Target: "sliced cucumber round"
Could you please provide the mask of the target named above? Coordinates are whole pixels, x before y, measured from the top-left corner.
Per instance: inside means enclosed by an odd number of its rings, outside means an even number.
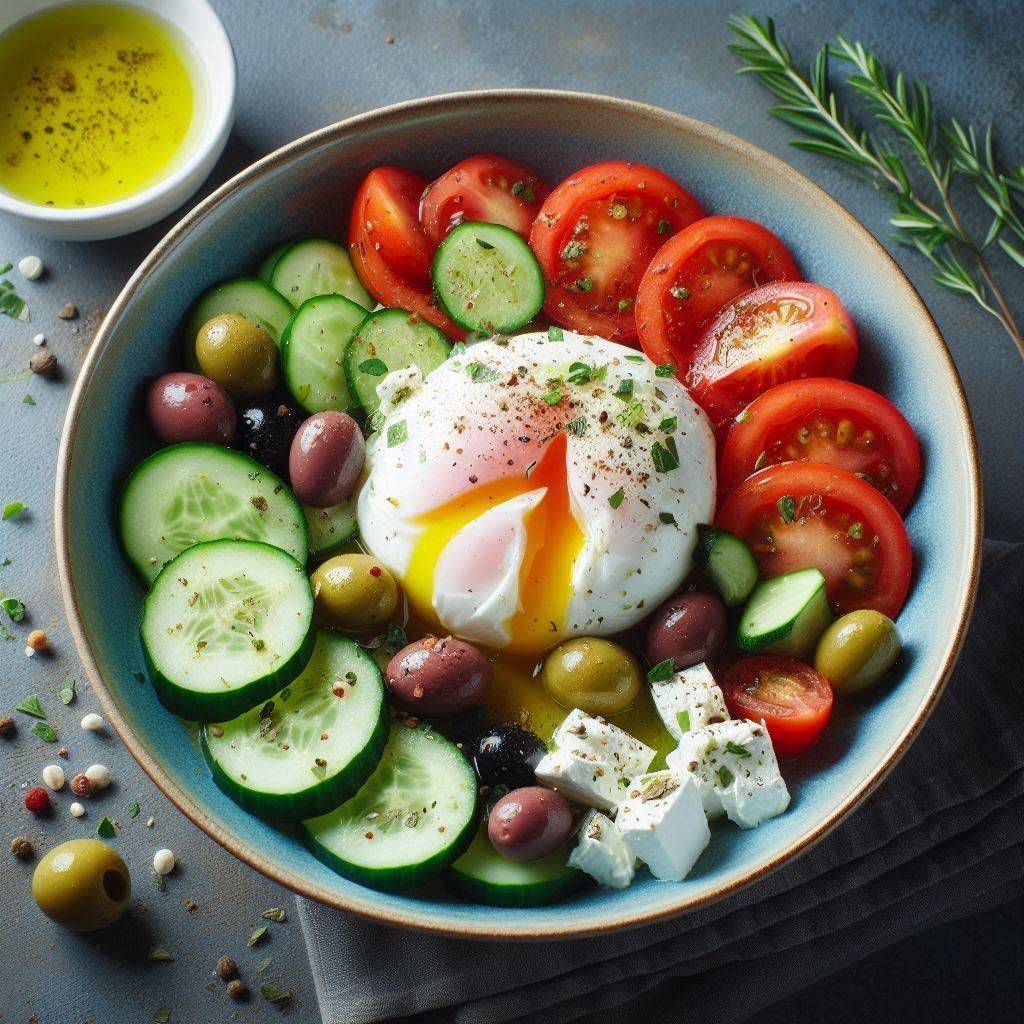
[[[171,559],[194,544],[219,539],[256,540],[277,546],[304,564],[307,556],[306,520],[297,499],[276,475],[245,454],[213,444],[185,443],[159,450],[136,467],[124,488],[120,509],[120,533],[124,550],[146,583],[151,583]]]
[[[176,715],[193,720],[220,721],[233,718],[266,699],[296,678],[308,662],[314,644],[313,597],[304,566],[279,548],[252,541],[221,540],[199,544],[183,552],[162,570],[145,600],[140,632],[150,675],[161,702]]]
[[[272,277],[273,270],[278,260],[283,253],[292,243],[283,243],[267,253],[258,266],[256,276],[270,286]]]
[[[460,750],[438,733],[422,727],[411,728],[395,722],[386,750],[377,769],[355,796],[329,814],[302,822],[304,836],[315,856],[340,874],[362,884],[392,892],[412,888],[435,876],[462,854],[472,838],[476,823],[477,785],[474,771]]]
[[[506,226],[477,222],[465,222],[452,230],[437,249],[432,266],[433,285],[440,304],[453,321],[466,330],[491,334],[517,330],[531,321],[541,309],[545,295],[545,285],[541,269],[531,248],[521,236]]]
[[[449,341],[442,332],[421,317],[401,309],[385,309],[369,314],[358,327],[345,355],[346,369],[352,392],[368,417],[377,411],[380,403],[376,388],[389,372],[416,365],[425,377],[448,359],[451,349]]]
[[[326,813],[356,793],[378,765],[388,740],[388,721],[383,680],[376,662],[351,639],[319,630],[311,658],[299,676],[267,702],[230,721],[203,727],[200,740],[216,784],[245,809],[269,820],[294,821]]]
[[[242,315],[264,327],[278,345],[281,336],[293,312],[292,306],[277,292],[264,281],[256,277],[244,277],[223,282],[212,287],[204,293],[193,307],[186,320],[184,331],[185,360],[190,369],[198,371],[198,363],[195,352],[195,342],[199,329],[209,320],[222,314],[233,313]]]
[[[368,310],[373,307],[374,301],[362,286],[354,270],[346,248],[333,241],[321,238],[312,238],[296,242],[286,247],[275,262],[270,277],[271,286],[296,308],[311,297],[334,294],[344,296]]]
[[[586,874],[566,864],[569,848],[558,851],[538,861],[518,862],[507,860],[496,851],[488,838],[485,822],[480,827],[469,848],[444,874],[445,885],[464,898],[477,902],[506,907],[535,907],[555,902],[577,891],[590,881]]]
[[[828,601],[824,576],[817,568],[807,568],[770,578],[757,585],[742,613],[737,632],[737,645],[744,651],[769,653],[801,658],[809,656],[823,632],[834,619]]]
[[[366,310],[351,300],[339,295],[323,295],[308,299],[294,312],[282,336],[282,363],[285,382],[290,392],[306,412],[313,413],[327,410],[347,412],[355,403],[349,388],[344,359],[344,353],[358,326],[366,316]]]
[[[308,544],[308,556],[310,560],[319,561],[333,554],[355,538],[358,531],[355,500],[348,500],[329,508],[315,508],[303,506],[303,513],[307,522]]]
[[[747,599],[758,581],[759,569],[753,553],[745,542],[731,533],[709,525],[701,524],[697,526],[698,540],[694,556],[696,563],[704,569],[712,584],[719,592],[725,604],[730,607],[737,607]]]

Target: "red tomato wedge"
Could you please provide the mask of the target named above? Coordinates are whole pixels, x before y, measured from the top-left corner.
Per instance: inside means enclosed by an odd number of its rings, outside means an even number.
[[[784,243],[766,228],[750,220],[728,216],[712,216],[696,222],[664,244],[647,268],[637,294],[635,319],[642,349],[654,363],[671,363],[680,368],[681,380],[689,367],[704,327],[726,303],[760,284],[782,280],[800,280],[800,272]]]
[[[426,235],[435,245],[439,244],[452,228],[465,221],[477,221],[504,225],[528,238],[534,220],[550,190],[546,183],[530,169],[503,157],[485,154],[474,156],[460,162],[428,186],[419,203],[419,220]]]
[[[733,418],[746,404],[775,385],[803,377],[822,376],[845,378],[853,371],[859,351],[857,331],[843,304],[833,292],[818,285],[799,282],[780,282],[763,285],[729,302],[706,328],[697,347],[693,362],[685,382],[715,424]]]
[[[428,182],[413,173],[397,167],[378,167],[369,174],[360,186],[353,204],[348,233],[350,253],[357,273],[365,288],[384,306],[401,308],[419,314],[451,337],[464,338],[465,334],[435,305],[430,278],[430,268],[434,247],[420,227],[417,214],[419,198]]]
[[[807,461],[824,463],[850,471],[874,486],[903,514],[916,490],[921,476],[921,450],[911,425],[893,404],[876,392],[852,382],[828,378],[811,378],[778,385],[758,397],[741,413],[730,430],[721,455],[719,467],[719,489],[724,496],[759,469],[786,461]]]
[[[812,667],[789,657],[761,655],[739,661],[730,668],[721,681],[721,686],[730,714],[734,717],[764,722],[777,756],[786,757],[802,753],[819,739],[830,718],[833,704],[833,691],[828,681]]]
[[[558,185],[546,199],[530,233],[530,241],[548,284],[544,313],[554,322],[572,330],[620,342],[631,342],[637,338],[634,308],[640,281],[651,260],[666,239],[704,215],[702,208],[692,195],[660,171],[643,165],[623,162],[608,162],[585,167]]]
[[[912,570],[912,553],[908,536],[900,515],[877,489],[844,469],[813,462],[787,462],[761,470],[732,491],[718,510],[716,525],[739,536],[750,545],[765,577],[816,566],[825,576],[829,601],[840,614],[869,607],[895,619],[907,598]]]

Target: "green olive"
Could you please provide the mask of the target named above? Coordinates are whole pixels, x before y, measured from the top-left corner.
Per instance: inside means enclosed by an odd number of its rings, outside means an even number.
[[[541,675],[546,690],[562,707],[579,709],[590,714],[610,715],[628,709],[634,702],[640,690],[641,682],[640,670],[634,658],[622,646],[603,639],[585,637],[567,641],[554,648],[545,660]]]
[[[97,930],[114,923],[121,917],[128,905],[131,889],[130,873],[120,855],[110,846],[96,839],[77,839],[62,844],[49,851],[40,861],[35,870],[32,882],[32,897],[46,915],[62,926],[81,932]]]
[[[820,638],[815,655],[815,669],[827,678],[836,691],[848,694],[860,692],[873,686],[887,673],[900,653],[901,643],[894,621],[877,611],[865,609],[848,613],[831,624]]]
[[[326,561],[317,568],[312,577],[312,582],[316,612],[321,623],[329,627],[347,631],[362,631],[372,629],[387,621],[395,612],[398,602],[398,587],[391,573],[372,557],[364,554],[341,554]]]
[[[272,337],[263,326],[239,314],[228,313],[213,317],[200,328],[195,341],[196,357],[203,374],[222,386],[234,397],[255,398],[264,396],[273,390],[277,382],[278,348]]]

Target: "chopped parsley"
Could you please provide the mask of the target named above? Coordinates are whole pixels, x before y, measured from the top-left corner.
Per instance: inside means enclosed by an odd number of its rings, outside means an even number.
[[[659,219],[657,227],[657,234],[672,234],[673,228],[672,223],[664,219]]]
[[[387,433],[387,445],[389,448],[397,446],[405,442],[408,438],[408,426],[406,420],[402,420],[389,426]]]
[[[743,746],[729,739],[725,744],[725,749],[739,757],[744,758],[750,758],[752,753]]]
[[[665,525],[678,526],[675,516],[671,513],[667,512],[659,512],[659,521]]]
[[[3,599],[0,605],[3,609],[14,622],[21,622],[25,616],[25,606],[21,601],[13,597],[8,597]]]
[[[514,182],[511,188],[512,194],[522,199],[525,203],[530,204],[536,202],[536,194],[532,184],[524,183],[522,180]]]
[[[550,391],[543,396],[543,401],[548,405],[553,406],[558,404],[563,400],[564,394],[561,389],[555,388]]]
[[[639,355],[627,355],[623,358],[627,361],[637,363],[642,363],[646,361],[646,357]]]
[[[497,372],[492,368],[481,362],[475,361],[470,363],[466,367],[466,371],[471,380],[475,382],[486,382],[496,380],[498,376]]]
[[[660,378],[676,377],[677,367],[673,364],[658,364],[655,369],[655,375]]]
[[[479,237],[477,237],[476,240],[477,244],[482,248],[486,250],[492,250],[495,248],[494,245]]]
[[[680,463],[677,455],[659,441],[655,441],[651,449],[652,458],[656,471],[660,473],[666,473],[679,468]]]
[[[680,729],[681,733],[685,733],[689,732],[691,728],[690,715],[689,710],[684,710],[677,712],[676,717],[677,723]]]
[[[615,396],[626,400],[632,397],[634,389],[634,383],[633,379],[628,377],[620,380],[614,392]]]
[[[406,631],[401,625],[395,624],[390,624],[384,636],[382,646],[383,651],[389,655],[393,655],[406,646],[408,642]]]
[[[140,812],[140,806],[137,801],[133,801],[128,807],[127,812],[129,818],[134,818],[138,816]]]
[[[21,502],[15,501],[7,504],[4,508],[0,518],[4,521],[20,516],[26,510],[26,506]]]
[[[574,240],[567,244],[562,253],[562,258],[566,260],[571,260],[579,258],[583,254],[587,252],[587,244]]]
[[[722,787],[726,787],[731,784],[735,777],[731,771],[726,766],[722,765],[717,770],[717,777]]]
[[[691,291],[687,288],[683,286],[674,286],[669,289],[671,295],[679,301],[685,301],[691,297]]]
[[[581,436],[585,435],[587,431],[588,423],[585,417],[581,416],[569,421],[566,425],[567,430],[576,436]]]
[[[117,833],[114,824],[108,816],[104,816],[97,827],[97,834],[103,838],[115,838]],[[165,950],[161,950],[166,956],[153,955],[162,949],[156,946],[149,954],[149,959],[162,959],[169,960],[173,958]]]
[[[56,732],[48,722],[42,721],[37,721],[30,730],[32,734],[47,742],[56,742],[58,737]]]
[[[637,427],[643,419],[645,411],[642,403],[637,399],[632,399],[627,405],[615,418],[625,426],[630,429]]]
[[[22,403],[31,406],[35,406],[36,404],[35,400],[33,399],[31,395],[26,393],[22,399]]]
[[[449,355],[449,358],[463,355],[467,350],[466,344],[460,341],[454,344],[451,348]]]
[[[60,700],[65,706],[69,705],[75,700],[76,692],[76,685],[74,679],[67,677],[67,682],[65,686],[60,689],[58,695]]]
[[[269,985],[261,985],[260,992],[267,1001],[273,1003],[283,1003],[291,1000],[293,996],[293,989],[284,989]]]
[[[560,342],[564,340],[564,333],[561,327],[554,326],[549,326],[548,331],[548,340],[552,342]]]
[[[249,947],[255,947],[267,938],[269,931],[266,926],[261,926],[252,933],[248,941]]]
[[[576,384],[581,384],[590,382],[593,378],[594,368],[586,363],[580,362],[575,362],[570,365],[567,377],[568,382]]]
[[[863,535],[863,524],[859,522],[854,522],[849,527],[847,531],[849,537],[853,539],[860,539]]]
[[[796,502],[792,496],[784,495],[778,499],[776,506],[783,521],[788,524],[793,522],[795,517]]]
[[[670,657],[656,664],[650,668],[647,674],[648,682],[653,683],[665,681],[675,674],[675,665],[674,658]]]
[[[578,291],[585,293],[589,292],[593,286],[592,280],[588,277],[582,277],[575,282],[575,286]]]
[[[625,219],[628,214],[628,210],[625,204],[616,202],[611,204],[608,209],[608,216],[614,219]]]
[[[625,499],[624,489],[621,486],[616,492],[609,496],[608,501],[609,505],[614,509],[618,509]]]
[[[360,363],[358,368],[362,372],[372,376],[378,377],[387,374],[388,368],[384,361],[378,358],[369,358]]]
[[[665,417],[659,424],[659,430],[667,434],[674,433],[677,428],[677,417]]]
[[[262,917],[263,919],[279,923],[284,923],[287,919],[286,911],[282,908],[272,908],[263,912]]]
[[[32,694],[17,705],[16,710],[23,713],[39,719],[46,719],[46,712],[38,695]]]

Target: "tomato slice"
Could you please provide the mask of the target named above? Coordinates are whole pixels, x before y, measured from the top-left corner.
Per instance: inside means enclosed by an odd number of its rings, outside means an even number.
[[[353,204],[349,226],[349,247],[354,267],[365,288],[384,306],[402,308],[420,315],[451,337],[462,339],[466,335],[435,305],[430,278],[430,268],[434,246],[421,229],[418,219],[419,198],[427,184],[426,180],[404,169],[386,166],[374,169],[362,182]]]
[[[621,162],[607,162],[586,167],[559,184],[546,199],[530,233],[530,241],[548,283],[545,313],[552,321],[580,333],[596,335],[619,342],[632,342],[638,337],[633,309],[640,281],[654,255],[667,238],[704,215],[702,208],[692,195],[660,171],[644,165]]]
[[[840,614],[862,608],[872,608],[894,619],[904,604],[909,589],[912,566],[912,549],[902,520],[891,504],[874,487],[845,469],[813,462],[788,462],[762,469],[732,491],[718,511],[716,525],[739,536],[751,546],[764,576],[772,576],[802,568],[817,567],[825,577],[829,601]]]
[[[833,704],[833,691],[828,681],[812,667],[789,657],[762,655],[742,660],[733,665],[723,677],[720,684],[731,716],[764,723],[777,756],[786,757],[802,753],[819,739],[830,718]]]
[[[702,333],[686,381],[688,387],[716,424],[732,418],[750,401],[777,384],[807,376],[847,377],[853,371],[859,351],[858,336],[852,320],[837,295],[820,285],[798,282],[776,282],[757,287],[726,304]]]
[[[664,244],[649,265],[637,292],[636,321],[642,349],[656,364],[671,363],[679,367],[681,378],[689,367],[704,327],[726,303],[760,284],[782,280],[799,281],[800,273],[784,242],[766,228],[750,220],[728,216],[710,216],[691,225]]]
[[[527,238],[534,220],[551,188],[531,169],[503,157],[485,154],[474,156],[460,162],[428,186],[419,203],[419,218],[425,234],[436,246],[451,229],[464,221],[479,221],[504,225]]]
[[[893,404],[876,392],[852,382],[828,378],[811,378],[778,385],[758,397],[743,411],[729,431],[719,462],[719,487],[724,496],[760,468],[788,461],[807,461],[830,464],[852,472],[878,489],[902,515],[916,491],[921,475],[921,450],[911,425]]]

